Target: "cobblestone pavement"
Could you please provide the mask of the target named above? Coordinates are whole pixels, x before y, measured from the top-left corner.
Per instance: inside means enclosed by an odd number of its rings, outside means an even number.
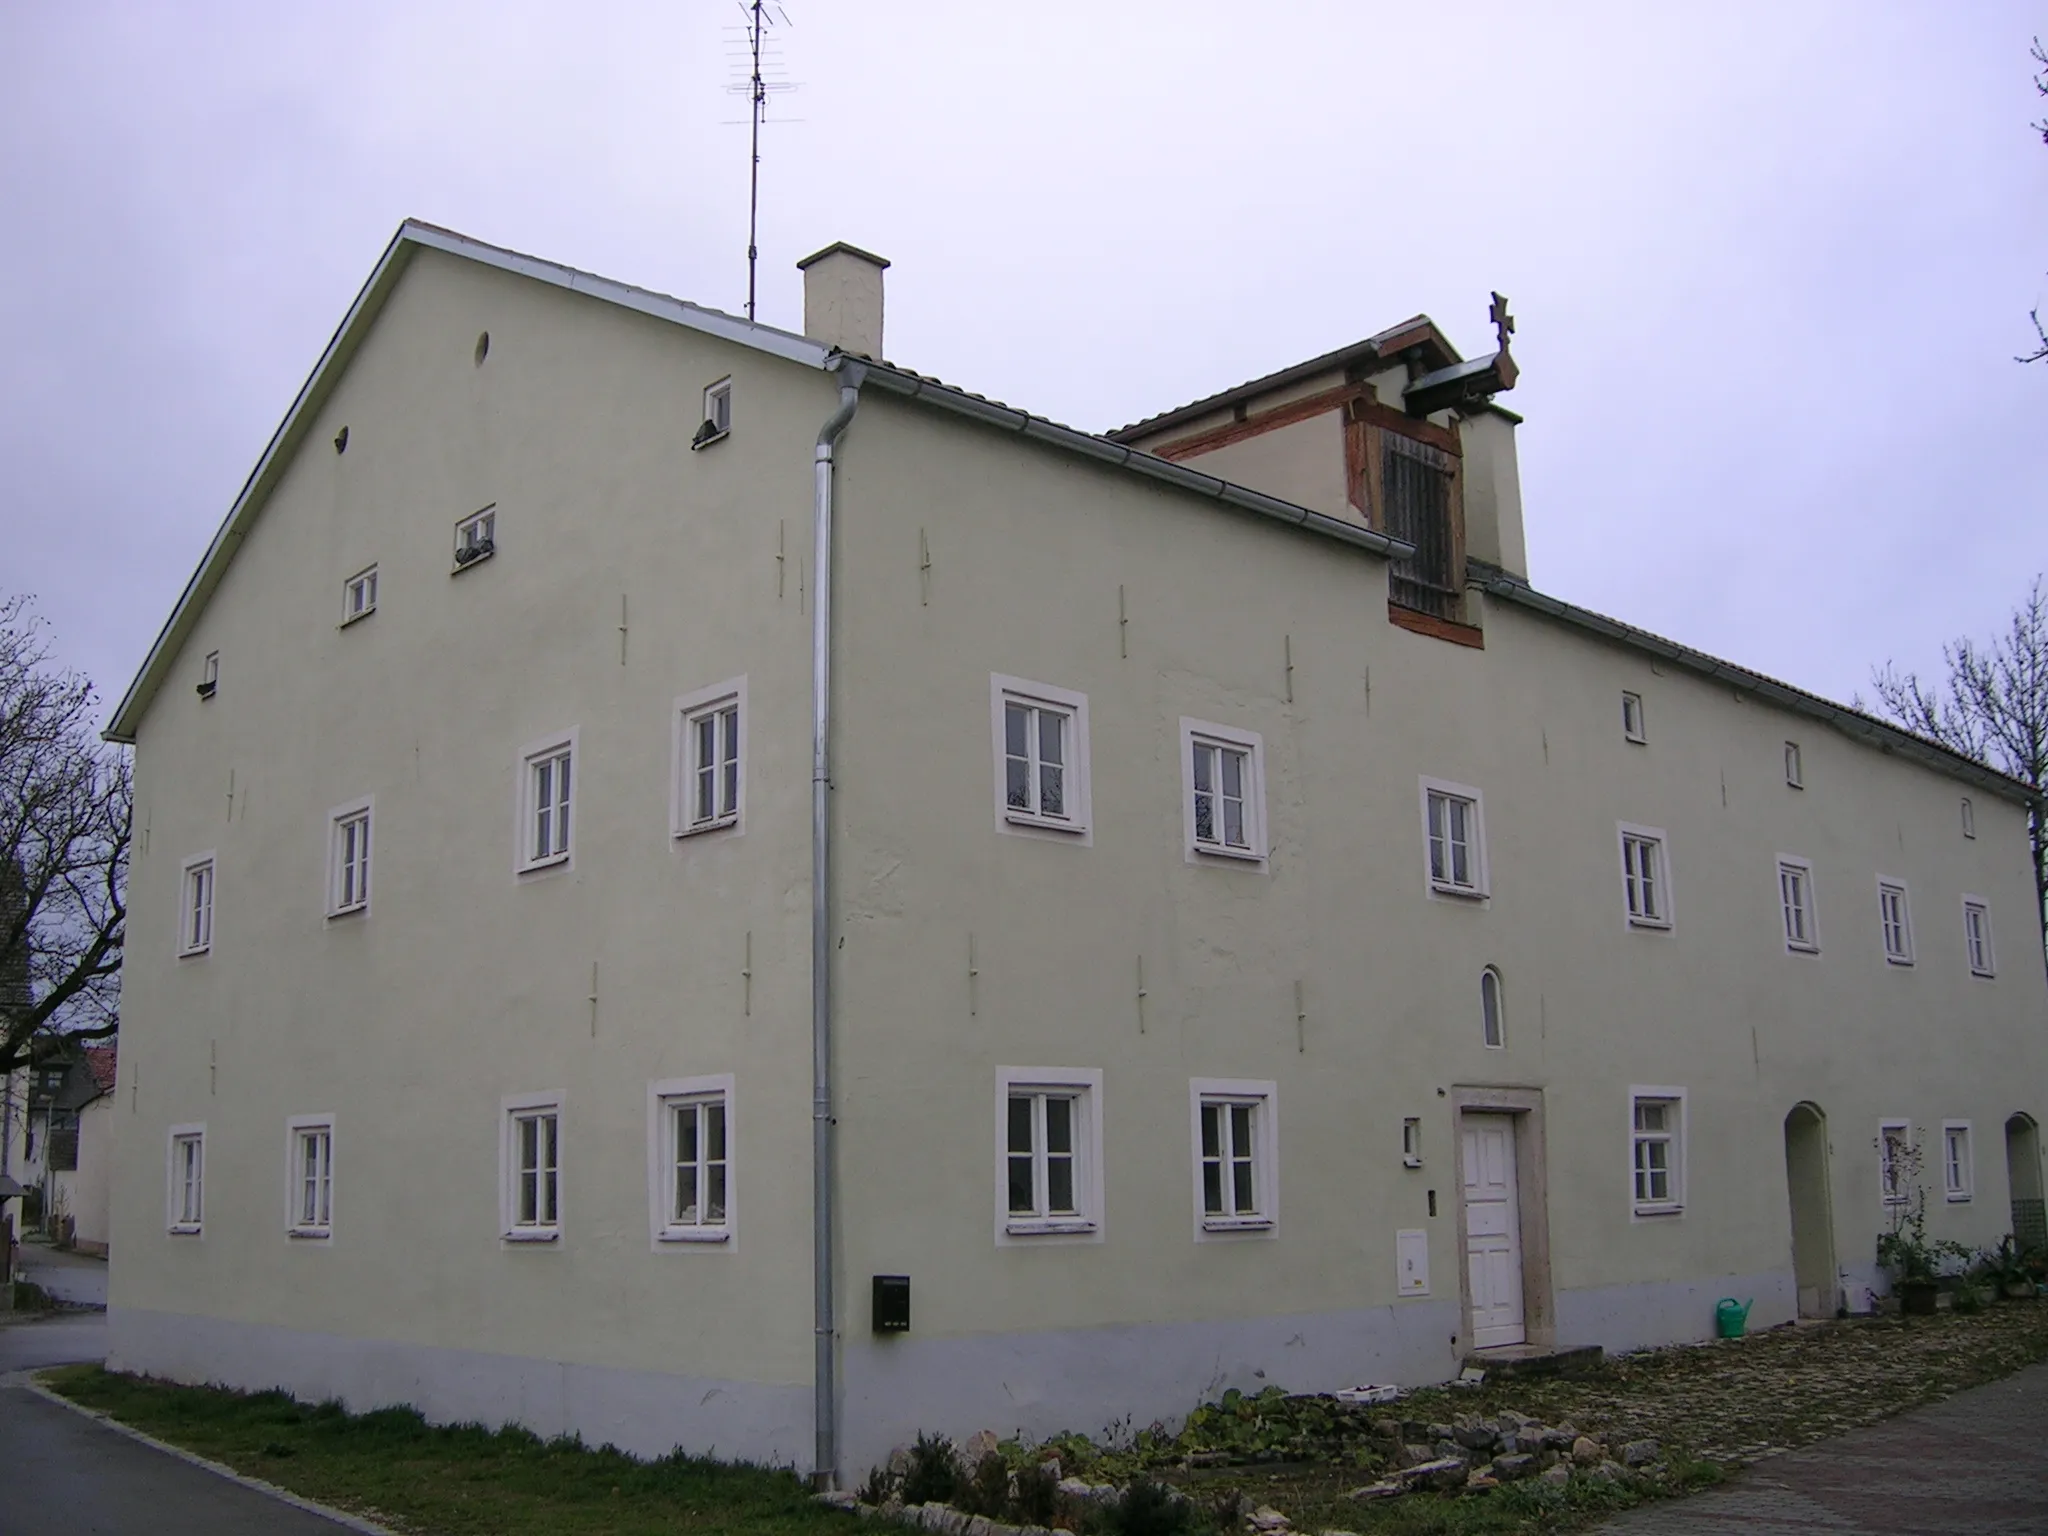
[[[2048,1363],[1795,1453],[1767,1458],[1734,1478],[1727,1486],[1683,1501],[1646,1505],[1598,1529],[1606,1536],[1938,1536],[1952,1532],[1983,1536],[2038,1536],[2048,1532]]]

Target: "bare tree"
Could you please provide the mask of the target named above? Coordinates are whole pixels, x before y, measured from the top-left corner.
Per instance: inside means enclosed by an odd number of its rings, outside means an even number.
[[[2040,306],[2030,311],[2030,318],[2037,333],[2038,343],[2037,350],[2016,359],[2024,364],[2048,359],[2048,328],[2044,328]],[[2043,97],[2048,97],[2048,49],[2044,49],[2041,39],[2037,36],[2032,42],[2031,57],[2044,68],[2034,79],[2037,90]],[[2048,117],[2035,122],[2032,126],[2041,133],[2044,144],[2048,144]]]
[[[54,666],[41,622],[24,596],[0,599],[0,1075],[34,1059],[51,1037],[100,1038],[115,1032],[132,825],[132,786],[127,755],[100,743],[93,728],[94,692],[85,678]]]
[[[2032,863],[2044,940],[2048,944],[2048,826],[2044,826],[2044,787],[2048,787],[2048,592],[2037,575],[2026,599],[2012,612],[2008,630],[1985,647],[1965,637],[1943,647],[1947,679],[1929,688],[1913,672],[1899,672],[1890,662],[1872,675],[1880,709],[1903,726],[2024,783],[2032,792],[2029,814]]]

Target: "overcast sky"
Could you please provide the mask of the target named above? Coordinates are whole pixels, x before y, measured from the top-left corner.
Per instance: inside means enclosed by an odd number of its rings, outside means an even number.
[[[2026,48],[2048,19],[2039,4],[1415,4],[1153,0],[943,6],[899,0],[789,0],[783,124],[765,138],[761,319],[800,328],[798,256],[844,238],[890,257],[887,348],[893,360],[1082,427],[1108,429],[1428,312],[1468,354],[1489,350],[1488,290],[1512,297],[1530,575],[1548,591],[1844,699],[1887,657],[1931,667],[1944,637],[1990,630],[2048,560],[2048,364],[2019,367],[2031,306],[2048,304],[2048,165]],[[556,4],[0,3],[0,590],[37,592],[62,654],[118,698],[298,386],[400,220],[407,216],[737,312],[745,297],[746,140],[727,51],[737,0]]]

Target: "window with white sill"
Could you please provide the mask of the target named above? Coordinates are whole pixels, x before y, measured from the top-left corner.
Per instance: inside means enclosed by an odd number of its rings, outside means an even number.
[[[1973,975],[1984,978],[1995,976],[1995,960],[1988,904],[1979,898],[1965,896],[1963,905],[1966,951],[1969,967]]]
[[[328,916],[340,916],[368,911],[370,899],[371,863],[372,801],[367,798],[336,808],[329,817]]]
[[[997,1241],[1100,1236],[1102,1203],[1100,1093],[1100,1070],[1008,1067],[998,1069]]]
[[[1810,954],[1819,952],[1811,863],[1804,859],[1780,856],[1778,863],[1778,886],[1784,942],[1789,951]]]
[[[333,1117],[328,1115],[294,1116],[288,1123],[290,1161],[288,1231],[294,1237],[325,1238],[332,1234],[333,1152]]]
[[[509,1241],[553,1241],[560,1236],[561,1095],[551,1093],[510,1097],[503,1103],[501,1155],[503,1182],[502,1232]]]
[[[1489,875],[1484,830],[1483,799],[1477,788],[1424,777],[1421,786],[1426,877],[1431,892],[1463,897],[1483,897],[1489,893]]]
[[[675,774],[673,832],[679,837],[723,829],[739,829],[743,820],[745,789],[745,678],[741,677],[680,697],[676,702]]]
[[[1880,1193],[1883,1203],[1888,1206],[1904,1205],[1910,1200],[1912,1177],[1918,1162],[1918,1149],[1912,1141],[1910,1123],[1904,1118],[1881,1121],[1877,1143]]]
[[[1944,1121],[1943,1132],[1943,1163],[1945,1199],[1958,1204],[1972,1199],[1974,1177],[1971,1144],[1971,1127],[1969,1121]]]
[[[186,860],[181,867],[182,899],[180,921],[179,955],[187,957],[209,953],[213,934],[216,882],[216,856],[210,852]]]
[[[1487,1048],[1499,1049],[1505,1046],[1505,1020],[1501,977],[1497,969],[1488,965],[1481,972],[1480,983],[1483,1043]]]
[[[495,553],[496,510],[493,504],[463,519],[455,526],[454,543],[454,570],[458,573],[475,565]]]
[[[519,867],[522,872],[565,863],[571,859],[573,840],[575,732],[570,732],[530,748],[523,756]]]
[[[1639,694],[1625,690],[1622,694],[1622,721],[1625,740],[1635,744],[1646,744],[1646,735],[1643,700]]]
[[[991,693],[997,815],[999,828],[1021,834],[1087,840],[1089,817],[1088,720],[1086,695],[1013,677],[991,675]]]
[[[1914,962],[1913,937],[1907,889],[1904,882],[1880,877],[1878,885],[1881,938],[1886,961],[1892,965],[1911,966]]]
[[[1671,1215],[1683,1210],[1684,1095],[1681,1089],[1639,1088],[1632,1091],[1632,1125],[1631,1136],[1633,1209],[1637,1215]]]
[[[1277,1087],[1270,1081],[1198,1079],[1191,1082],[1197,1236],[1271,1232],[1277,1224]]]
[[[205,1124],[172,1125],[169,1132],[167,1227],[172,1234],[197,1235],[202,1231],[204,1211]]]
[[[1618,831],[1626,919],[1633,928],[1667,929],[1672,926],[1671,886],[1667,840],[1663,829],[1620,823]]]
[[[650,1085],[650,1137],[653,1153],[652,1186],[655,1244],[730,1244],[734,1230],[733,1175],[733,1076],[727,1074],[668,1080]]]
[[[1799,743],[1787,740],[1783,745],[1783,764],[1785,781],[1788,787],[1803,789],[1803,762],[1801,749]]]
[[[344,585],[344,611],[342,621],[344,627],[370,615],[377,608],[378,568],[372,565],[347,579]]]
[[[1266,857],[1263,744],[1259,734],[1182,717],[1180,722],[1185,840],[1191,856],[1214,856],[1256,862]]]

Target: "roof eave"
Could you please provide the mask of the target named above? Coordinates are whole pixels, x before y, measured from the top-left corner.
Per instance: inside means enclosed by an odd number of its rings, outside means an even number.
[[[2026,784],[1902,728],[1690,647],[1537,591],[1527,581],[1477,561],[1471,561],[1484,592],[1699,674],[1825,724],[1882,752],[1903,756],[1927,768],[2025,807],[2037,798]]]

